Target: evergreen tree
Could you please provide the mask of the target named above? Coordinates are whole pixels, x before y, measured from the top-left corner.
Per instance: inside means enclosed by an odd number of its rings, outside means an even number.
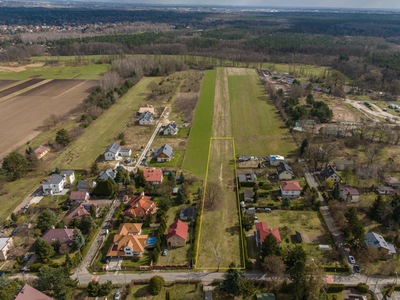
[[[332,191],[332,195],[333,199],[337,200],[341,200],[340,197],[340,186],[338,182],[336,183],[335,184],[335,185]]]
[[[51,244],[55,252],[58,252],[62,245],[59,239],[57,237],[57,240],[53,242],[51,243],[53,244]]]
[[[57,131],[55,141],[59,144],[65,147],[66,146],[72,141],[72,139],[66,129],[59,129],[61,130]]]
[[[176,199],[177,203],[182,204],[186,202],[187,200],[183,186],[184,185],[182,185],[178,192],[177,197]]]
[[[99,293],[100,289],[100,283],[97,281],[91,280],[93,281],[90,281],[87,287],[87,291],[89,295],[89,296],[93,297],[97,297]]]
[[[6,171],[6,173],[12,181],[16,180],[24,176],[28,171],[28,162],[24,156],[18,152],[14,151],[13,151],[3,159],[2,165],[2,169]]]
[[[93,220],[92,218],[85,215],[83,215],[80,222],[79,228],[83,234],[88,234],[91,230],[94,224],[93,225]]]
[[[171,183],[173,184],[174,187],[176,183],[176,178],[174,173],[172,171],[170,172],[169,172],[168,176],[168,180],[172,182]]]
[[[72,263],[69,253],[67,252],[65,256],[65,258],[64,267],[67,274],[70,274],[70,272],[72,268]]]
[[[94,161],[91,166],[90,169],[92,174],[97,174],[99,173],[99,169],[98,165],[96,161]]]
[[[309,143],[308,139],[304,139],[301,145],[300,149],[300,153],[302,156],[305,152],[307,147],[308,147]]]
[[[69,299],[71,291],[75,289],[79,281],[71,279],[69,274],[67,274],[63,268],[53,268],[45,265],[40,268],[40,272],[37,274],[37,278],[34,280],[34,284],[35,288],[42,292],[47,291],[52,291],[55,299],[65,300]]]
[[[370,215],[376,222],[381,223],[382,221],[382,213],[384,209],[385,205],[385,203],[381,195],[378,195],[377,197],[370,208]]]
[[[35,248],[35,253],[41,257],[43,259],[48,259],[54,255],[55,253],[53,247],[48,243],[41,238],[39,236],[36,241]]]
[[[81,232],[80,231],[76,229],[77,230],[74,230],[72,241],[72,248],[77,250],[81,248],[85,245],[85,239]]]
[[[185,181],[186,180],[184,175],[182,171],[180,174],[180,179],[182,185]]]
[[[166,298],[164,299],[169,300],[171,300],[170,296],[170,292],[168,291],[166,291]]]
[[[291,291],[292,297],[293,299],[298,300],[303,299],[306,289],[306,282],[307,278],[306,265],[305,261],[301,260],[296,260],[291,268],[289,268],[290,279],[292,282],[292,287]]]
[[[225,290],[228,294],[231,294],[235,296],[239,296],[241,295],[241,291],[240,287],[241,283],[245,280],[245,275],[243,270],[238,269],[234,268],[236,267],[234,263],[232,263],[234,262],[230,263],[229,268],[227,271],[224,282]]]
[[[139,169],[136,176],[136,187],[138,188],[143,187],[145,186],[147,182],[144,176],[143,172],[144,171]]]
[[[257,203],[259,200],[259,196],[257,191],[255,191],[253,197],[254,202]]]
[[[49,209],[44,209],[37,218],[36,223],[36,227],[42,231],[43,232],[48,229],[57,224],[57,220],[54,215]]]
[[[299,260],[304,262],[305,263],[307,259],[307,255],[305,251],[301,245],[296,245],[295,247],[291,248],[291,249],[288,253],[286,263],[289,268],[293,266],[294,266],[295,262]]]
[[[291,205],[291,201],[288,197],[284,197],[282,200],[282,205],[285,206],[290,206]]]
[[[275,236],[271,233],[267,235],[262,243],[260,253],[263,261],[264,259],[264,258],[271,255],[275,255],[279,256],[280,254],[280,249],[277,243]]]
[[[90,215],[93,219],[96,218],[96,209],[94,205],[90,205],[90,209],[89,213],[90,211]]]
[[[98,196],[108,197],[112,197],[115,193],[113,182],[109,180],[101,180],[103,181],[99,181],[94,189],[93,193]]]

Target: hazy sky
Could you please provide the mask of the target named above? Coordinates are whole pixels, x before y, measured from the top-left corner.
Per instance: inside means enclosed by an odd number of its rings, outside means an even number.
[[[360,8],[375,8],[396,9],[400,9],[400,0],[326,0],[286,0],[282,1],[270,0],[221,0],[216,1],[208,0],[146,0],[148,1],[140,0],[124,0],[122,1],[116,1],[116,2],[156,4],[179,4],[194,5],[198,4],[209,5],[237,5],[260,6],[275,6],[298,7],[315,7]]]

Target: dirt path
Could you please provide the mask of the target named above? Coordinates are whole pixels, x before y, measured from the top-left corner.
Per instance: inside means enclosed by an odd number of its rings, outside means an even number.
[[[397,117],[387,112],[382,111],[379,107],[371,103],[370,103],[374,110],[368,110],[366,106],[362,102],[362,104],[357,101],[346,99],[345,102],[350,104],[357,109],[362,113],[368,117],[370,119],[376,122],[381,122],[377,117],[385,119],[388,118],[393,122],[398,123],[400,123],[400,118]]]
[[[214,137],[228,137],[232,136],[231,129],[230,111],[229,92],[228,87],[227,68],[218,68],[217,71],[215,91],[214,104],[213,124],[212,135]]]

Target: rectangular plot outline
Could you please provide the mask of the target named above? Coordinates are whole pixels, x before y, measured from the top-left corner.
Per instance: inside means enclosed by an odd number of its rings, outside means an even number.
[[[211,137],[209,145],[209,153],[208,155],[207,166],[205,184],[204,188],[203,199],[204,201],[207,184],[209,164],[210,159],[211,147],[212,140],[232,140],[232,143],[234,155],[234,159],[235,173],[237,201],[239,216],[239,222],[241,239],[242,249],[243,267],[239,268],[237,267],[232,269],[238,269],[242,270],[246,269],[246,262],[244,252],[244,244],[243,239],[245,238],[243,235],[242,220],[240,210],[239,193],[238,184],[238,180],[236,162],[236,157],[234,139],[233,137]],[[215,267],[197,267],[199,250],[200,249],[199,244],[197,248],[195,269],[199,269],[208,270],[212,269],[218,270],[216,269],[224,270],[231,269],[228,267],[224,267],[226,268],[220,267],[221,268]],[[200,243],[201,230],[203,214],[204,210],[204,202],[203,200],[201,214],[199,231],[198,236],[198,243]]]

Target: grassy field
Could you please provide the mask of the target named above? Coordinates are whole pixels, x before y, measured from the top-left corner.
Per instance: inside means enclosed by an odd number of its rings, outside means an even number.
[[[118,104],[114,105],[109,109],[95,122],[70,146],[54,161],[54,165],[60,165],[64,168],[75,168],[80,169],[89,167],[91,163],[101,156],[104,151],[114,140],[114,138],[118,132],[120,132],[125,125],[137,110],[144,97],[139,95],[144,92],[151,81],[156,80],[155,78],[143,78],[140,82],[121,98]]]
[[[182,162],[184,151],[174,151],[175,154],[173,159],[169,162],[157,162],[157,158],[152,158],[150,162],[147,164],[151,167],[167,167],[178,166],[178,167],[182,165]]]
[[[211,134],[213,113],[213,108],[215,89],[216,70],[209,70],[205,72],[202,84],[200,94],[190,135],[186,150],[186,153],[183,164],[183,168],[188,170],[194,173],[198,176],[204,179],[206,174],[208,151]]]
[[[76,66],[59,66],[51,67],[35,66],[31,67],[27,66],[24,71],[17,72],[11,71],[0,71],[0,79],[15,80],[23,80],[35,76],[45,79],[98,79],[101,75],[109,70],[110,65],[104,64],[90,64],[92,65]]]
[[[196,268],[218,268],[218,263],[212,250],[220,251],[221,258],[220,268],[228,268],[230,263],[234,262],[237,267],[244,267],[240,226],[238,214],[238,201],[235,188],[236,183],[235,176],[235,169],[233,160],[234,154],[232,140],[212,140],[207,177],[207,181],[206,190],[212,183],[221,185],[223,193],[223,197],[211,208],[203,208],[198,253]]]
[[[267,99],[265,91],[255,71],[251,75],[243,76],[228,76],[228,80],[230,100],[232,129],[233,135],[235,139],[236,154],[241,155],[264,156],[272,154],[277,154],[285,156],[290,156],[296,148],[288,130],[283,123],[277,111],[271,101]]]

